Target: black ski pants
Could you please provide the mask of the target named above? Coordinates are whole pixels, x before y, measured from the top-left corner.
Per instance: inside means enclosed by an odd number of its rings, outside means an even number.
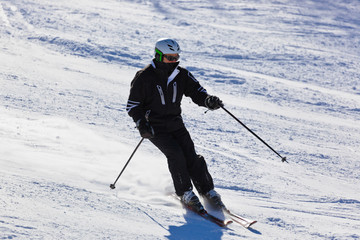
[[[176,193],[178,196],[182,196],[185,191],[193,190],[191,180],[195,187],[200,194],[204,194],[214,188],[212,177],[208,171],[206,163],[204,159],[201,155],[197,155],[195,151],[194,144],[186,128],[182,126],[182,128],[173,132],[165,133],[160,133],[149,140],[162,152],[163,152],[167,159],[168,167],[172,177]]]

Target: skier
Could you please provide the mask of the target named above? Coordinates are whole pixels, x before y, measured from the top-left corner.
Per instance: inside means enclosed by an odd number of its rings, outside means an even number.
[[[183,203],[198,211],[200,211],[204,209],[198,197],[194,194],[192,184],[193,183],[199,193],[212,204],[220,208],[225,208],[220,196],[214,189],[213,179],[208,171],[206,162],[202,156],[196,153],[193,142],[182,120],[180,106],[183,95],[191,98],[193,102],[200,106],[206,107],[211,110],[215,110],[222,106],[222,102],[218,97],[210,95],[205,90],[188,70],[179,66],[180,50],[179,44],[174,39],[160,39],[156,42],[155,49],[155,57],[149,65],[137,72],[131,83],[130,93],[127,105],[127,113],[132,117],[141,136],[148,139],[166,156],[169,170],[171,174],[176,193],[180,198]]]

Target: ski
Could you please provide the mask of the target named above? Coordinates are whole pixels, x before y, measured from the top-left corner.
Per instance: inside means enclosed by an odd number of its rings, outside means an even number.
[[[221,201],[221,204],[218,204],[214,202],[208,201],[209,203],[213,208],[223,212],[226,216],[230,218],[232,222],[235,222],[241,225],[242,227],[247,228],[248,228],[257,222],[256,220],[250,220],[233,213],[225,207],[223,203]]]
[[[226,228],[226,227],[234,221],[231,220],[223,220],[207,212],[205,209],[200,211],[196,211],[196,210],[187,205],[183,204],[186,208],[199,215],[205,219],[210,221],[218,225],[218,226]]]
[[[173,195],[175,198],[181,202],[181,204],[189,210],[202,217],[205,219],[218,225],[218,226],[226,228],[226,227],[234,221],[231,220],[223,220],[207,212],[205,209],[201,211],[196,211],[198,210],[194,209],[190,206],[183,203],[178,196],[174,195]]]
[[[231,218],[231,220],[239,224],[245,228],[248,228],[257,222],[256,220],[250,220],[240,216],[233,213],[229,210],[228,209],[224,209],[223,212]]]

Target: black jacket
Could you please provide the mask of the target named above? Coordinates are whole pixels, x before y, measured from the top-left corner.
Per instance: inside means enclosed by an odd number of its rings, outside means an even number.
[[[154,129],[155,133],[174,131],[184,126],[181,116],[181,102],[183,95],[190,97],[192,101],[200,106],[205,106],[205,99],[208,95],[206,91],[193,76],[189,71],[176,65],[175,69],[165,76],[158,71],[156,62],[153,59],[152,63],[136,73],[131,85],[130,93],[126,110],[136,123],[140,119],[146,119]]]

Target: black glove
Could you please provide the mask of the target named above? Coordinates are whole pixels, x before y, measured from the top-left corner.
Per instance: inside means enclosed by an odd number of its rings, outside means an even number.
[[[149,122],[144,119],[140,119],[136,122],[136,126],[140,133],[141,137],[146,138],[153,138],[154,136],[154,131]]]
[[[219,109],[219,108],[224,105],[223,104],[221,100],[216,96],[212,96],[210,95],[206,97],[205,101],[205,105],[208,109],[213,110]]]

